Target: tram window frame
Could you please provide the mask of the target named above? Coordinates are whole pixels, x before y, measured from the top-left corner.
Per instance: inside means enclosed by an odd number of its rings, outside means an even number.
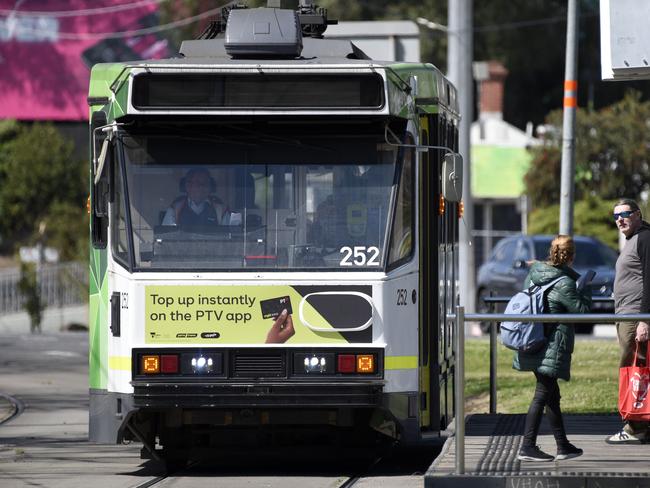
[[[143,266],[141,262],[142,250],[137,234],[133,229],[133,225],[138,218],[138,214],[133,214],[132,200],[135,196],[130,182],[128,146],[118,142],[119,162],[123,177],[123,185],[126,185],[126,202],[128,226],[132,230],[129,234],[130,244],[129,269],[135,272],[169,272],[196,271],[195,267],[155,267]],[[391,165],[390,178],[386,180],[386,190],[390,189],[391,196],[387,200],[385,229],[384,234],[384,244],[387,239],[393,217],[393,208],[395,204],[396,182],[399,175],[401,157],[396,153],[391,160],[384,163]],[[249,271],[270,270],[292,272],[312,271],[327,272],[341,272],[360,271],[359,267],[344,268],[308,267],[293,268],[289,267],[251,267],[240,268],[222,267],[209,268],[210,271],[245,272]],[[295,195],[286,193],[285,198],[275,198],[276,183],[285,186],[286,182],[284,178],[272,178],[269,195],[274,205],[283,210],[287,205],[293,205],[291,202]],[[387,253],[384,249],[380,258],[380,265],[376,267],[364,267],[363,272],[386,271]],[[118,133],[116,141],[122,141],[124,137],[130,138],[135,137],[128,131]],[[145,137],[158,136],[147,131],[135,134]],[[267,164],[271,169],[278,163],[271,161]],[[277,176],[272,170],[268,176]],[[377,147],[378,142],[374,142],[372,147]],[[341,164],[337,161],[327,164]],[[368,136],[374,137],[374,133],[369,133]],[[126,268],[127,263],[121,262]]]
[[[403,147],[400,150],[399,165],[396,174],[397,192],[393,206],[393,214],[391,222],[390,238],[387,244],[387,261],[386,272],[393,270],[412,260],[414,251],[415,230],[414,225],[415,217],[414,213],[415,209],[415,165],[416,153],[413,148]],[[394,255],[397,251],[394,247],[395,243],[397,219],[399,218],[398,211],[402,197],[405,195],[405,185],[402,184],[408,171],[410,172],[409,185],[410,197],[402,207],[411,209],[408,226],[408,232],[410,235],[410,246],[407,253],[399,257],[393,261]],[[414,144],[414,137],[408,132],[405,137],[405,144]],[[402,232],[402,237],[400,237],[400,244],[408,234]],[[403,231],[404,225],[401,230]]]

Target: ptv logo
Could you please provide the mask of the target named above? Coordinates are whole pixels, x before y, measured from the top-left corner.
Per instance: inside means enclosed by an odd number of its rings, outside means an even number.
[[[639,408],[643,407],[643,403],[647,396],[649,383],[650,378],[648,374],[640,374],[639,372],[635,372],[633,376],[630,380],[632,387],[632,393],[635,399],[634,408]]]

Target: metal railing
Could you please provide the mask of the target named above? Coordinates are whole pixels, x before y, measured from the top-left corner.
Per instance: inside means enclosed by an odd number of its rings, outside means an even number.
[[[455,321],[456,343],[455,397],[455,411],[456,463],[456,474],[465,474],[465,425],[464,390],[465,386],[464,369],[465,356],[464,351],[464,330],[466,321],[485,321],[493,323],[513,320],[524,321],[531,321],[545,323],[606,323],[650,321],[650,314],[539,314],[520,314],[486,313],[465,314],[463,306],[457,306],[455,314],[447,314],[447,319]],[[495,337],[494,352],[494,360],[492,364],[492,343],[491,346],[491,356],[490,375],[494,374],[496,380],[496,327],[491,326],[491,335]],[[494,364],[494,373],[492,370]]]
[[[44,264],[38,269],[37,273],[42,301],[44,308],[83,304],[87,300],[88,292],[88,264],[79,262],[66,262],[68,263]],[[20,270],[16,268],[0,271],[0,315],[22,312],[24,300],[18,286],[21,276]]]

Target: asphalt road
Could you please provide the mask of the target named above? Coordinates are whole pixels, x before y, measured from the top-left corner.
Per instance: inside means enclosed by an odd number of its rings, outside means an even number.
[[[413,488],[423,486],[423,474],[438,452],[432,449],[393,454],[374,464],[347,462],[335,453],[330,459],[315,459],[307,450],[298,456],[276,453],[271,459],[261,447],[259,452],[251,452],[244,461],[226,458],[196,464],[181,472],[166,477],[158,463],[140,460],[140,445],[95,445],[88,441],[87,333],[17,334],[0,336],[0,394],[0,422],[14,411],[6,399],[15,399],[20,407],[18,414],[0,424],[0,487],[96,488],[111,487],[237,487],[302,488],[306,486],[320,488],[348,487]]]

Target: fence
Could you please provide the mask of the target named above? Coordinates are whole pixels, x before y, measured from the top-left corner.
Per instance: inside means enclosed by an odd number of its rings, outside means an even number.
[[[88,264],[79,262],[67,262],[69,263],[43,264],[37,272],[42,302],[45,308],[82,304],[87,301],[88,291]],[[15,268],[0,272],[0,315],[19,312],[23,310],[23,298],[18,288],[18,283],[21,277],[20,270]]]

